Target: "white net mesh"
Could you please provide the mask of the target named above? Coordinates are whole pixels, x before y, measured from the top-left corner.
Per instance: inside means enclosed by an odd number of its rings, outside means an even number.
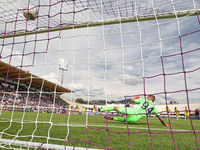
[[[154,136],[151,131],[155,131],[158,138],[161,130],[170,133],[171,148],[186,148],[175,138],[174,133],[185,133],[192,134],[187,142],[196,141],[189,149],[198,148],[199,133],[198,124],[193,122],[192,118],[185,128],[179,128],[169,121],[170,129],[159,128],[155,125],[150,128],[148,120],[138,127],[115,124],[101,120],[103,114],[94,111],[93,104],[99,109],[104,106],[98,105],[101,99],[103,104],[108,104],[111,100],[115,101],[124,100],[124,95],[131,97],[138,95],[142,97],[152,94],[156,95],[156,104],[163,104],[157,106],[160,112],[166,113],[165,109],[170,102],[179,103],[176,107],[180,110],[183,117],[185,105],[194,114],[195,108],[200,108],[198,98],[200,88],[198,80],[199,76],[199,54],[200,46],[199,42],[200,32],[199,27],[200,23],[199,16],[200,2],[193,0],[163,0],[155,1],[151,0],[115,1],[68,1],[54,0],[50,1],[40,0],[36,1],[10,0],[0,0],[0,58],[1,62],[0,73],[1,89],[0,138],[1,146],[8,149],[21,148],[27,149],[32,148],[66,149],[66,145],[70,148],[80,147],[110,149],[136,149],[136,140],[131,141],[130,139],[137,139],[133,133],[141,132],[147,135],[144,140],[149,142],[147,147],[154,149]],[[38,17],[34,20],[27,20],[23,15],[23,10],[27,5],[31,5],[38,9]],[[126,136],[119,135],[124,138],[119,139],[112,135],[114,131],[128,133],[129,139],[122,141]],[[74,101],[79,98],[83,99],[85,104],[78,104]],[[171,104],[171,110],[176,106]],[[156,144],[155,149],[160,146]],[[83,112],[84,107],[88,108]],[[85,114],[84,116],[77,114]]]

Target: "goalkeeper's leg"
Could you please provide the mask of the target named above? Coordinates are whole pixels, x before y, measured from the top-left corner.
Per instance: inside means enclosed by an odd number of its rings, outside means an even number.
[[[113,117],[113,120],[123,122],[127,121],[126,120],[126,119],[122,117]]]
[[[112,106],[107,106],[109,107],[105,107],[100,110],[101,112],[106,111],[115,111],[113,110],[118,111],[119,106],[114,106],[116,107]]]
[[[110,117],[104,116],[105,119],[113,120],[122,122],[126,122],[126,119],[122,117]],[[127,119],[129,123],[136,123],[140,121],[137,116],[129,116]]]
[[[119,106],[114,106],[116,107],[112,106],[110,106],[108,107],[103,108],[99,111],[103,112],[104,111],[117,111],[118,113]],[[127,120],[121,117],[110,117],[104,116],[105,119],[114,120],[122,122],[125,122]]]
[[[129,116],[127,117],[127,121],[130,123],[136,123],[140,121],[136,115],[134,116]],[[112,117],[112,119],[110,117],[109,119],[113,120],[122,122],[126,122],[126,118],[120,117]]]
[[[126,119],[122,117],[112,117],[104,116],[105,119],[113,120],[123,122],[127,121],[126,120]]]

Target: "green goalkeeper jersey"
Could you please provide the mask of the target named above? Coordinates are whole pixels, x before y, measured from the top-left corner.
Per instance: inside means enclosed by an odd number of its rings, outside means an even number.
[[[146,102],[145,99],[135,99],[135,103],[138,103],[139,105],[135,107],[134,108],[136,112],[137,115],[138,113],[138,119],[140,120],[146,117],[147,116],[146,113],[154,113],[156,115],[160,115],[158,112],[158,110],[153,103],[153,102],[147,99],[146,98]]]

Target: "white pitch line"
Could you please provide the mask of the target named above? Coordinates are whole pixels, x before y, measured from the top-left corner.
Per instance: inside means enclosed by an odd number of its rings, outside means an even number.
[[[86,127],[86,125],[85,124],[81,124],[71,123],[68,125],[67,123],[62,123],[52,122],[52,125],[59,126],[65,126],[69,125],[68,126],[77,127]],[[130,124],[128,127],[129,129],[136,129],[145,130],[149,130],[148,128],[140,127],[132,127]],[[88,127],[107,127],[106,125],[98,125],[88,124]],[[154,130],[167,131],[172,131],[169,129],[154,128],[150,128],[150,130]],[[127,128],[127,127],[128,126],[108,126],[109,129],[110,128]],[[35,121],[24,120],[24,123],[35,123]],[[173,132],[174,131],[193,131],[191,130],[186,130],[172,129]],[[16,122],[21,123],[21,120],[17,119],[15,119],[11,122]],[[47,121],[48,122],[43,121],[39,121],[36,123],[51,123]],[[8,121],[0,121],[1,122],[10,122]],[[29,121],[30,122],[25,122],[25,121]],[[200,130],[196,130],[194,131],[198,131]]]
[[[85,125],[81,124],[75,124],[71,123],[73,124],[69,124],[69,126],[80,127],[87,127]],[[138,127],[133,127],[129,126],[129,129],[141,129],[145,130],[143,129],[148,130],[148,128]],[[158,130],[171,131],[170,129],[166,129],[154,128],[150,128],[150,130]],[[89,127],[105,127],[107,126],[100,125],[92,125],[88,124]],[[108,126],[110,128],[126,128],[128,127],[116,126]],[[172,131],[192,131],[190,130],[184,130],[172,129]]]

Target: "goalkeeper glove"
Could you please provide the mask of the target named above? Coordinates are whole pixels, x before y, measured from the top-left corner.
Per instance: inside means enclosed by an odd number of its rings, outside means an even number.
[[[140,99],[140,97],[138,96],[136,96],[135,99]]]

